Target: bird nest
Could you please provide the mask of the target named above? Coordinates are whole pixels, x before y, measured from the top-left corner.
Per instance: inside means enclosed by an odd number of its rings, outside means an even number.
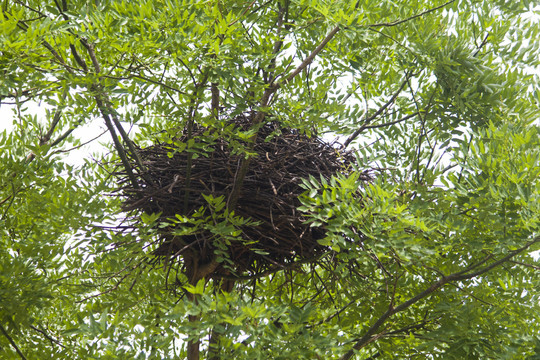
[[[189,137],[186,131],[171,143],[160,143],[138,150],[144,169],[132,163],[137,174],[138,184],[131,183],[125,171],[118,172],[121,179],[121,195],[124,199],[124,209],[132,214],[156,214],[154,227],[159,235],[152,254],[160,258],[179,260],[184,272],[192,282],[203,277],[207,278],[259,274],[266,271],[288,267],[295,263],[312,261],[330,249],[318,241],[326,236],[324,227],[314,227],[306,223],[306,216],[296,209],[301,205],[299,198],[306,191],[301,186],[302,180],[311,177],[328,179],[338,173],[346,173],[355,163],[351,153],[338,152],[333,146],[316,137],[309,137],[292,129],[281,128],[277,123],[270,122],[261,127],[251,148],[238,137],[224,136],[222,132],[199,126],[194,126]],[[237,197],[231,206],[231,195],[246,153],[238,150],[243,145],[252,157]],[[235,131],[248,131],[252,125],[252,116],[242,115],[231,122]],[[370,180],[367,174],[362,180]]]

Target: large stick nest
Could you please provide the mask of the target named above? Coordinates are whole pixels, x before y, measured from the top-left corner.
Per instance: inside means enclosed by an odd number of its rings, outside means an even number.
[[[232,191],[244,154],[232,150],[231,143],[216,135],[211,143],[203,143],[212,131],[203,127],[195,126],[189,139],[186,131],[172,144],[158,144],[139,150],[145,169],[137,168],[134,161],[133,167],[138,175],[138,186],[133,186],[124,170],[117,174],[121,179],[121,193],[124,198],[124,210],[131,212],[160,213],[156,226],[159,236],[154,253],[158,257],[183,259],[184,271],[189,275],[196,271],[190,268],[218,262],[205,277],[241,274],[247,272],[252,274],[287,266],[298,261],[309,261],[330,249],[317,242],[325,236],[324,227],[311,227],[297,209],[300,205],[299,196],[305,191],[300,185],[303,179],[310,177],[329,179],[333,175],[348,172],[354,162],[354,158],[350,153],[338,152],[335,148],[316,137],[311,138],[294,130],[281,128],[275,123],[268,123],[259,129],[257,139],[250,153],[256,154],[251,161],[234,208],[234,216],[252,220],[252,224],[240,226],[241,234],[225,238],[193,224],[179,223],[178,218],[197,216],[201,218],[210,216],[214,210],[209,207],[208,194],[220,199],[226,204],[221,213],[230,205]],[[187,142],[192,138],[203,153],[180,151],[174,147]],[[248,130],[251,125],[252,116],[238,116],[233,122],[237,129]],[[370,180],[366,173],[362,180]]]

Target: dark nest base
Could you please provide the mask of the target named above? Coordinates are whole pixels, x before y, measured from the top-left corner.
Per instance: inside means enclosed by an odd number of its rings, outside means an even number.
[[[183,260],[184,272],[192,282],[194,277],[225,277],[260,274],[265,271],[287,267],[298,261],[309,262],[330,249],[317,241],[326,235],[323,227],[309,227],[303,215],[296,210],[300,204],[299,197],[305,190],[300,187],[301,179],[311,176],[329,178],[334,174],[347,172],[355,158],[349,153],[338,153],[336,149],[317,138],[310,138],[290,129],[280,129],[276,123],[268,123],[260,129],[253,150],[257,155],[251,161],[234,210],[234,215],[254,221],[256,225],[241,226],[241,236],[224,240],[207,230],[200,230],[181,236],[172,233],[187,225],[164,226],[179,214],[190,217],[202,207],[206,208],[204,217],[212,214],[203,195],[222,196],[224,203],[228,201],[232,191],[235,178],[244,155],[233,154],[228,143],[219,137],[207,146],[210,150],[206,155],[189,156],[187,152],[176,152],[168,144],[159,144],[138,150],[146,169],[142,170],[133,165],[138,175],[138,189],[129,181],[125,172],[118,173],[122,183],[121,193],[124,198],[124,209],[133,215],[141,212],[161,214],[157,222],[159,237],[154,255],[169,260],[178,258]],[[247,130],[251,124],[252,116],[239,116],[234,121],[235,126]],[[209,130],[201,127],[194,127],[191,137],[199,143],[209,137],[201,135]],[[187,143],[188,137],[185,132],[178,140]],[[199,269],[210,264],[210,268],[203,274]]]

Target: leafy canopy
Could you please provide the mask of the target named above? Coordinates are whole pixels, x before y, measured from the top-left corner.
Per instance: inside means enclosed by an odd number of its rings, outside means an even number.
[[[0,358],[27,359],[158,359],[203,358],[268,359],[439,359],[538,359],[540,355],[540,265],[538,261],[540,214],[540,143],[538,117],[539,20],[535,1],[465,0],[418,0],[405,2],[356,0],[208,1],[14,0],[3,2],[0,17],[1,116],[0,149]],[[206,155],[214,133],[228,140],[235,153],[245,155],[235,180],[241,189],[242,171],[258,160],[250,147],[260,125],[271,120],[310,136],[336,140],[336,152],[354,151],[358,166],[330,179],[304,178],[301,211],[306,221],[327,231],[320,243],[330,249],[316,264],[299,264],[256,278],[238,278],[233,292],[221,292],[218,280],[188,284],[180,262],[160,263],[151,255],[156,245],[155,214],[142,214],[137,232],[120,231],[121,202],[116,193],[115,166],[125,167],[134,183],[137,176],[130,159],[143,166],[136,149],[160,141],[195,158]],[[203,227],[234,242],[239,225],[251,222],[234,216],[234,206],[218,216],[179,218],[180,222]],[[218,131],[201,134],[205,141],[178,142],[177,134],[198,124]],[[241,130],[228,126],[230,118],[249,112],[255,114],[252,129]],[[208,197],[209,206],[225,208],[224,199]],[[366,168],[374,179],[368,185],[358,180]],[[97,140],[88,134],[96,128],[107,134]],[[85,161],[75,161],[72,153],[83,154]]]

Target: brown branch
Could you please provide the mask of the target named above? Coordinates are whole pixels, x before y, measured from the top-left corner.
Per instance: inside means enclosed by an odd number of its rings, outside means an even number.
[[[220,94],[218,85],[220,85],[216,82],[212,82],[211,87],[211,108],[212,114],[217,120],[219,116],[219,114]]]
[[[71,67],[65,63],[64,59],[62,57],[47,41],[43,40],[42,43],[45,48],[50,52],[57,61],[59,63],[64,67],[67,72],[73,75],[75,74],[75,73]],[[25,31],[29,30],[28,29],[28,25],[24,24],[24,22],[20,21],[18,21],[17,26],[21,29]],[[8,18],[12,17],[11,16],[7,11],[4,11],[4,15]]]
[[[53,152],[53,154],[60,153],[66,153],[80,148],[94,141],[105,134],[108,130],[106,130],[101,133],[93,138],[77,146],[68,149],[62,150],[57,150]],[[75,129],[71,128],[62,135],[51,144],[51,146],[53,146],[59,143],[72,133]]]
[[[438,10],[456,1],[457,0],[450,0],[443,4],[433,8],[424,11],[418,14],[412,16],[405,19],[393,21],[394,22],[384,23],[380,23],[369,25],[367,26],[372,27],[391,27],[396,26],[414,19],[425,15]]]
[[[393,125],[410,119],[420,114],[420,112],[415,112],[397,120],[386,123],[375,125],[370,125],[365,127],[365,129],[372,129],[385,127]]]
[[[234,210],[240,195],[240,192],[243,186],[244,179],[248,171],[251,160],[251,157],[246,158],[244,157],[241,162],[241,164],[235,176],[232,190],[227,200],[227,208],[230,210]],[[266,88],[266,90],[261,101],[260,105],[262,109],[266,108],[272,95],[275,91],[273,87]],[[255,126],[263,122],[266,114],[263,110],[259,110],[256,115],[253,121],[253,125]],[[258,132],[250,138],[251,143],[248,149],[251,150],[254,148],[258,135]]]
[[[21,359],[26,360],[28,359],[25,356],[18,347],[14,341],[11,337],[7,332],[4,327],[0,324],[0,330],[5,337],[6,337],[17,353]]]
[[[75,60],[81,67],[85,73],[88,72],[88,67],[86,63],[82,58],[77,51],[75,47],[75,45],[71,44],[69,46],[72,54]]]
[[[540,241],[540,236],[520,248],[511,252],[502,258],[470,274],[468,270],[477,268],[484,264],[488,259],[488,257],[462,271],[441,277],[438,281],[434,283],[426,289],[415,296],[395,307],[389,309],[382,315],[378,319],[367,331],[363,337],[356,341],[352,348],[342,356],[338,360],[347,360],[351,359],[355,352],[361,349],[371,342],[377,331],[390,317],[398,313],[407,309],[419,301],[431,295],[449,283],[458,281],[469,280],[490,271],[496,267],[508,261],[534,244]]]
[[[56,111],[53,117],[53,120],[49,129],[45,135],[40,138],[39,145],[42,146],[49,142],[55,129],[59,122],[61,118],[62,112],[62,107],[59,107]],[[65,94],[64,97],[65,99]]]
[[[112,123],[111,119],[107,111],[105,111],[106,108],[99,94],[96,94],[95,99],[102,116],[109,131],[113,140],[114,145],[117,151],[123,165],[126,171],[126,173],[132,184],[135,189],[139,189],[139,185],[136,177],[133,172],[132,168],[126,153],[122,145],[119,140],[114,127]]]
[[[63,107],[62,105],[57,108],[54,115],[52,122],[46,134],[40,137],[39,144],[40,147],[48,144],[51,138],[53,133],[60,121],[62,113]],[[35,158],[35,153],[31,152],[26,159],[27,162],[32,162]],[[50,144],[51,148],[57,145],[57,144],[64,138],[58,139]],[[62,97],[62,101],[64,101],[66,97],[66,93],[65,91]],[[73,131],[73,129],[69,132]]]
[[[88,43],[85,39],[81,39],[81,43],[85,46],[92,62],[94,69],[96,75],[100,74],[101,70],[101,68],[96,56],[95,51],[94,45],[92,43]]]
[[[305,58],[301,64],[291,73],[283,80],[279,83],[274,85],[276,89],[288,83],[293,79],[305,68],[312,63],[315,58],[326,46],[335,36],[341,29],[339,25],[330,31],[330,32],[316,48],[312,52],[309,56]]]
[[[34,87],[34,88],[27,89],[16,93],[8,93],[4,95],[0,95],[0,101],[7,98],[18,98],[22,96],[28,96],[28,100],[20,100],[19,98],[19,102],[25,102],[29,100],[34,96],[36,96],[40,94],[41,93],[37,90],[42,90],[38,87]],[[12,104],[16,104],[14,103],[9,103]],[[8,103],[3,103],[6,104]]]
[[[85,62],[79,54],[74,45],[75,44],[70,44],[69,47],[74,58],[76,62],[84,71],[86,74],[88,71],[88,67]],[[67,2],[66,0],[62,0],[62,4],[60,5],[58,1],[54,0],[56,6],[58,10],[62,16],[65,21],[69,21],[69,17],[66,13],[68,9],[67,8]],[[82,42],[82,41],[79,36],[69,29],[68,31]]]
[[[142,172],[142,175],[150,185],[154,182],[144,172],[145,167],[140,157],[136,148],[121,124],[117,112],[112,108],[112,103],[105,92],[104,92],[98,78],[98,85],[95,84],[91,86],[91,89],[94,93],[94,98],[107,127],[111,133],[116,148],[124,166],[132,183],[136,180],[128,160],[127,155],[122,145],[118,139],[114,127],[119,131],[121,137],[126,144],[137,165]],[[96,75],[99,75],[101,68],[94,50],[94,46],[83,39],[81,39],[81,43],[85,46],[93,64]]]
[[[61,135],[55,140],[51,143],[51,147],[52,147],[57,145],[68,137],[76,128],[70,128]]]
[[[45,338],[51,342],[51,344],[56,344],[64,349],[65,347],[59,340],[55,339],[46,333],[45,331],[38,328],[32,325],[30,325],[30,328],[42,334]]]
[[[510,261],[510,263],[527,267],[537,270],[540,270],[540,266],[530,264],[522,262],[516,261]]]
[[[57,60],[69,73],[73,74],[76,69],[66,64],[64,60],[56,50],[46,41],[42,41],[43,44],[51,53]],[[77,64],[82,68],[85,73],[88,72],[88,68],[85,62],[82,58],[78,53],[74,45],[70,44],[69,46],[72,54]],[[69,19],[68,15],[65,13],[67,10],[67,0],[62,0],[62,6],[55,0],[55,4],[58,9],[64,20],[68,21]],[[27,8],[43,17],[49,18],[47,15],[19,1],[16,2]],[[89,44],[85,40],[81,38],[71,30],[68,30],[72,35],[79,39],[80,43],[88,49]],[[20,28],[25,30],[29,27],[27,25],[20,21],[21,25],[17,24]]]
[[[193,130],[195,119],[200,103],[200,92],[205,86],[208,80],[210,72],[210,67],[208,67],[203,71],[201,81],[197,82],[189,68],[182,62],[188,69],[194,83],[194,87],[192,95],[190,99],[189,118],[187,121],[187,140],[189,141],[192,137]],[[186,211],[188,207],[190,191],[193,156],[193,152],[189,150],[187,157],[186,174],[184,184],[185,191],[184,194],[184,210]],[[216,100],[219,108],[219,91],[216,84],[217,94],[212,92],[212,106]],[[216,94],[218,98],[213,98]],[[211,91],[214,91],[213,87]]]
[[[373,120],[381,114],[392,104],[393,104],[396,99],[403,90],[408,83],[408,79],[413,75],[407,72],[405,79],[399,88],[389,100],[382,106],[372,115],[364,120],[363,125],[352,134],[345,142],[341,148],[346,148],[349,144],[357,138],[361,132],[365,130]]]
[[[440,317],[433,318],[428,320],[426,315],[423,320],[418,322],[393,331],[389,331],[384,335],[386,336],[397,335],[401,333],[408,333],[406,334],[414,333],[414,330],[418,330],[425,329],[427,325],[436,320],[440,319]]]
[[[115,76],[109,75],[104,75],[103,77],[116,80],[124,80],[133,78],[137,78],[160,86],[173,91],[179,93],[183,95],[187,95],[187,93],[179,89],[172,86],[166,84],[161,81],[155,80],[139,74],[131,73],[129,75],[122,77]],[[132,71],[121,66],[118,66],[118,68],[131,72]]]

